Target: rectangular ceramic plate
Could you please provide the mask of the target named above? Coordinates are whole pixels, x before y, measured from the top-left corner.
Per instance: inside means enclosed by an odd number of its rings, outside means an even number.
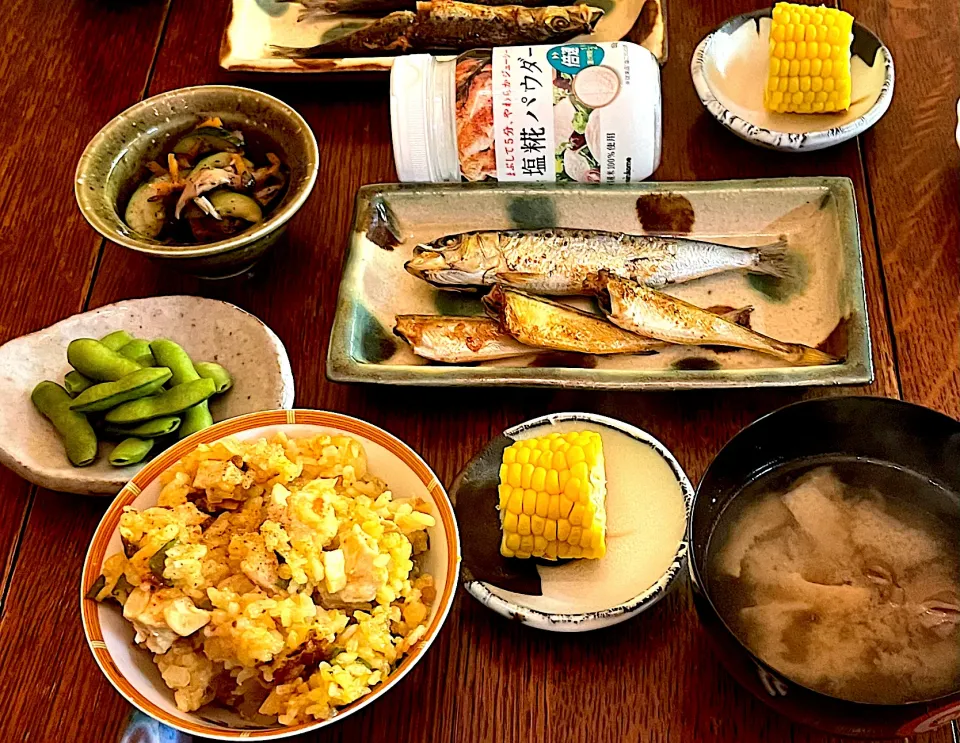
[[[294,2],[282,2],[278,0],[234,0],[221,42],[219,65],[229,71],[301,73],[314,73],[344,71],[389,71],[394,58],[390,56],[294,60],[274,57],[269,52],[269,45],[308,47],[342,34],[344,25],[348,28],[370,21],[370,16],[335,15],[321,21],[297,22],[301,5]],[[573,41],[615,41],[623,39],[642,45],[652,52],[662,64],[666,61],[667,51],[664,10],[665,0],[590,0],[590,4],[604,9],[606,13],[592,35],[578,37]]]
[[[371,185],[360,189],[328,353],[328,375],[333,381],[423,385],[497,385],[616,389],[662,389],[821,385],[870,383],[873,372],[858,223],[852,183],[846,178],[821,178],[630,184],[620,186],[457,184],[435,185]],[[750,322],[753,329],[782,340],[818,346],[845,359],[839,365],[793,368],[778,360],[751,351],[675,346],[650,356],[582,356],[546,352],[475,365],[440,365],[416,357],[406,343],[392,334],[396,314],[483,315],[477,296],[438,290],[403,270],[416,245],[444,235],[480,229],[544,228],[548,227],[588,228],[627,232],[683,233],[701,239],[741,246],[761,245],[786,237],[798,278],[792,282],[772,282],[734,272],[673,286],[668,292],[702,307],[754,307]],[[380,247],[383,231],[367,233],[377,214],[388,214],[399,243],[393,249]]]

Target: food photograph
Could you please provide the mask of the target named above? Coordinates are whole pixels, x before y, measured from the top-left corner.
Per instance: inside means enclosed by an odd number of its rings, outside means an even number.
[[[1,83],[4,193],[0,214],[0,582],[0,742],[187,743],[258,740],[522,743],[960,741],[960,64],[960,13],[948,1],[720,0],[68,0],[57,5],[5,3]]]

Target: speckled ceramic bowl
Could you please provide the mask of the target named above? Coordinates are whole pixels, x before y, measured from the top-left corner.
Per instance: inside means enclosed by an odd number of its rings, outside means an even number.
[[[233,86],[208,85],[173,90],[139,102],[106,124],[87,146],[78,163],[75,184],[76,200],[86,220],[104,237],[127,248],[173,264],[177,269],[206,278],[222,278],[243,272],[260,259],[282,233],[286,225],[308,197],[314,185],[319,165],[319,154],[315,137],[302,117],[282,101],[256,90]],[[240,129],[256,148],[275,152],[290,171],[289,184],[281,201],[263,222],[237,235],[218,242],[194,245],[169,245],[135,234],[123,221],[120,208],[145,175],[144,164],[168,151],[175,140],[208,116],[219,116],[227,129]]]

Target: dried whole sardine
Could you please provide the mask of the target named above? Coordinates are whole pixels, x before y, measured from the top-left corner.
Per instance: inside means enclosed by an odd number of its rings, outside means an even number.
[[[495,320],[485,317],[453,317],[411,314],[413,315],[397,315],[394,333],[409,343],[414,353],[424,358],[445,363],[464,363],[516,357],[536,352],[535,350],[520,343],[502,330]]]
[[[596,290],[601,309],[612,322],[625,329],[638,334],[672,343],[688,345],[716,345],[747,349],[774,356],[797,366],[811,366],[837,363],[838,359],[819,350],[800,344],[782,342],[745,328],[677,298],[662,293],[634,281],[616,276],[607,271],[601,271],[597,277]]]
[[[604,12],[600,9],[586,5],[528,8],[521,5],[504,5],[491,7],[455,0],[433,0],[417,3],[417,20],[416,35],[419,48],[442,48],[461,49],[467,47],[564,42],[578,35],[591,33]]]
[[[414,44],[412,34],[417,15],[414,11],[395,11],[364,27],[340,37],[311,47],[301,47],[271,46],[272,53],[276,56],[295,58],[353,56],[386,52],[397,53],[411,50]]]
[[[498,283],[539,294],[556,295],[590,294],[590,284],[600,270],[607,270],[655,288],[733,270],[741,270],[784,278],[790,277],[785,240],[755,248],[741,248],[676,237],[628,234],[576,229],[550,229],[546,230],[480,231],[447,236],[415,248],[413,258],[404,265],[409,272],[440,288],[456,290]]]
[[[655,352],[667,345],[661,341],[639,336],[611,324],[601,317],[564,305],[496,285],[483,300],[486,309],[505,331],[522,343],[539,348],[596,355],[619,354],[647,354]]]
[[[432,0],[432,2],[418,2],[416,12],[404,10],[396,11],[360,29],[336,39],[308,47],[270,46],[274,56],[297,58],[350,56],[372,53],[398,53],[412,50],[457,49],[530,43],[547,43],[565,41],[577,35],[590,33],[604,13],[601,9],[583,5],[565,7],[553,6],[529,8],[518,5],[487,6],[455,0]]]

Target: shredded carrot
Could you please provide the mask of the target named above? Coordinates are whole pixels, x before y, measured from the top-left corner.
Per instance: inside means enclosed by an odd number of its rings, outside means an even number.
[[[153,175],[157,176],[161,176],[167,174],[167,170],[163,168],[160,164],[155,161],[150,161],[146,163],[146,167]]]
[[[222,120],[218,117],[211,117],[199,124],[198,128],[209,127],[223,128]]]
[[[174,153],[168,153],[168,166],[172,182],[179,182],[179,164]]]
[[[245,162],[242,156],[236,153],[231,153],[230,158],[233,164],[236,171],[239,175],[244,175],[248,170]]]

